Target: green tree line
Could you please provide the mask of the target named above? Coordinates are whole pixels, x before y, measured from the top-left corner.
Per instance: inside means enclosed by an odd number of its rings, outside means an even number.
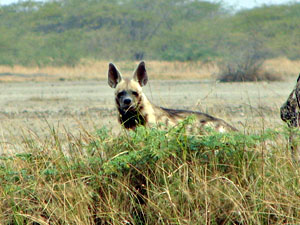
[[[62,65],[75,65],[83,59],[110,60],[177,60],[184,61],[239,57],[242,54],[253,52],[260,57],[272,57],[285,56],[291,59],[300,59],[300,4],[296,3],[276,6],[267,6],[235,12],[225,7],[220,3],[195,0],[81,0],[54,0],[46,2],[20,1],[15,4],[0,7],[0,65],[13,65],[17,64],[29,66]]]

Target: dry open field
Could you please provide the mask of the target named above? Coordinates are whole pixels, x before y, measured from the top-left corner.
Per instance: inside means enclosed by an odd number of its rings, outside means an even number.
[[[121,130],[117,122],[117,117],[114,102],[113,90],[106,84],[107,62],[92,62],[88,61],[73,68],[66,67],[54,68],[27,68],[19,66],[11,67],[0,66],[0,115],[1,121],[0,132],[1,138],[0,153],[15,151],[29,134],[42,139],[49,138],[51,128],[58,129],[63,137],[67,132],[77,136],[86,131],[91,132],[104,125],[112,129],[115,134]],[[265,61],[263,69],[283,79],[279,82],[239,83],[215,83],[215,77],[219,71],[215,63],[209,63],[195,62],[191,63],[177,62],[165,62],[149,61],[147,65],[150,82],[144,89],[148,97],[153,103],[166,107],[199,110],[224,119],[241,129],[254,129],[258,130],[264,127],[276,127],[282,124],[279,117],[279,108],[285,100],[293,87],[300,68],[300,62],[282,58]],[[116,64],[125,76],[129,76],[136,66],[136,62],[121,62]]]
[[[120,132],[120,127],[117,122],[113,90],[108,86],[106,81],[66,81],[62,82],[22,82],[0,83],[0,112],[1,124],[0,128],[1,136],[0,152],[5,153],[17,150],[29,133],[40,139],[49,138],[51,127],[57,128],[63,137],[67,133],[77,136],[86,131],[91,132],[105,124],[116,133]],[[144,89],[150,100],[155,104],[167,107],[200,110],[225,119],[243,131],[244,127],[248,130],[260,130],[264,127],[276,127],[282,124],[279,117],[279,109],[293,87],[297,75],[281,82],[239,83],[216,83],[212,80],[150,80],[149,84]]]

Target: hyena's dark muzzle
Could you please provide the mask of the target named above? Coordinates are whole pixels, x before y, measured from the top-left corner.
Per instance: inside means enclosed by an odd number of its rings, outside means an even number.
[[[123,91],[121,92],[120,92],[117,96],[116,100],[121,110],[126,111],[124,110],[129,110],[134,108],[134,103],[133,99],[128,92],[124,91]]]

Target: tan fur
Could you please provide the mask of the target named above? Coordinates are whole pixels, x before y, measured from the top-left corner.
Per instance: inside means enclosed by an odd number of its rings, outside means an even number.
[[[136,121],[137,124],[133,123],[132,118],[126,115],[130,114],[134,116],[138,114],[142,124],[149,126],[163,124],[167,126],[174,126],[189,116],[195,115],[197,122],[190,130],[197,129],[207,126],[214,129],[219,132],[234,131],[238,130],[221,119],[216,118],[204,113],[184,110],[178,110],[162,108],[151,103],[143,93],[141,85],[146,85],[148,79],[144,62],[141,62],[137,68],[132,79],[123,79],[121,75],[112,63],[110,64],[109,75],[109,85],[116,88],[115,92],[117,109],[119,110],[120,115],[119,121],[129,129],[135,129],[136,125],[138,125],[138,121]],[[126,109],[122,109],[124,97],[131,100],[130,106],[126,105]],[[122,119],[126,117],[126,120]]]

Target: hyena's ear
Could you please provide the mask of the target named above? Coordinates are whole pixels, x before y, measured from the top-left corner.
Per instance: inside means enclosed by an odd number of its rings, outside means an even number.
[[[143,61],[141,61],[135,71],[133,77],[134,80],[138,82],[141,86],[145,86],[147,84],[148,80],[148,78],[145,66],[145,62]]]
[[[300,73],[299,76],[298,76],[295,90],[295,94],[298,106],[299,110],[300,108]]]
[[[115,88],[117,85],[122,79],[121,75],[118,70],[113,63],[109,63],[108,78],[108,83],[110,87]]]

